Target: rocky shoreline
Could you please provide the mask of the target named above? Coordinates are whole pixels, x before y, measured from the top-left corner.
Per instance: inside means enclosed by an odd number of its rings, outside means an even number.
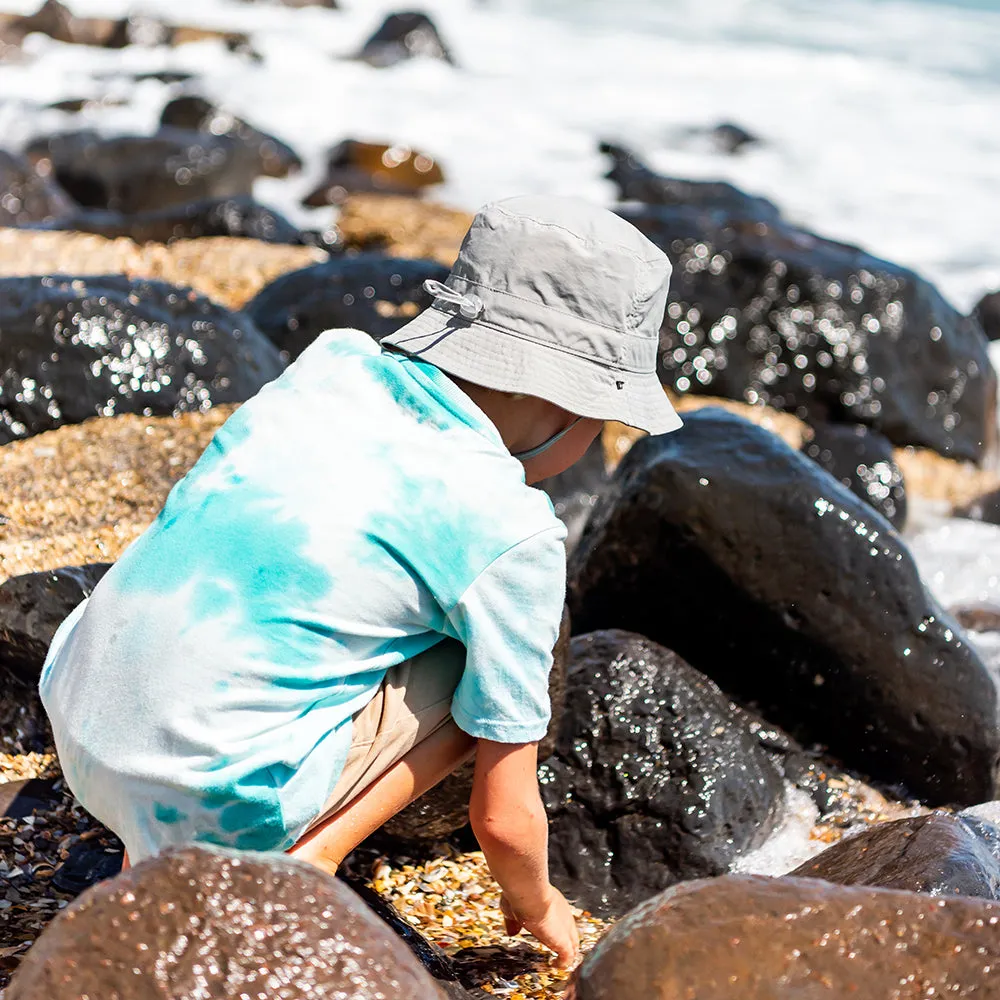
[[[134,993],[135,977],[162,976],[174,996],[423,996],[628,1000],[647,996],[791,997],[816,987],[833,997],[993,996],[1000,885],[1000,591],[988,588],[973,601],[937,601],[921,533],[974,522],[999,549],[996,382],[984,331],[996,328],[993,298],[965,317],[917,274],[791,224],[775,204],[725,184],[660,176],[622,146],[603,146],[625,215],[671,256],[676,272],[660,344],[660,377],[687,423],[676,435],[648,439],[613,424],[577,467],[543,486],[570,527],[568,612],[553,674],[554,718],[539,771],[552,831],[551,876],[580,909],[587,960],[573,976],[555,972],[528,939],[504,937],[495,889],[460,808],[468,775],[455,775],[351,856],[340,881],[277,858],[186,848],[117,876],[122,846],[71,798],[34,687],[55,626],[142,531],[230,413],[328,327],[357,326],[379,340],[429,304],[422,281],[445,276],[472,216],[425,197],[448,168],[418,150],[346,139],[328,151],[324,177],[305,203],[336,207],[336,223],[303,230],[252,198],[255,178],[283,179],[303,166],[294,148],[203,99],[196,79],[180,79],[153,136],[106,136],[82,127],[0,153],[0,755],[0,994],[11,1000]],[[80,18],[51,0],[32,18],[0,18],[0,59],[28,58],[23,38],[39,31],[70,46],[178,46],[206,36],[182,24]],[[454,59],[426,15],[390,16],[356,55],[376,67],[411,58]],[[215,30],[211,39],[252,60],[250,39]],[[197,940],[198,963],[177,963]]]

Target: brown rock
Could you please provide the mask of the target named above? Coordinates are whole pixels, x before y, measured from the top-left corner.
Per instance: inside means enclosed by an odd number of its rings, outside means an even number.
[[[904,891],[836,886],[816,880],[732,875],[679,885],[640,905],[609,931],[580,967],[569,993],[570,1000],[802,1000],[806,998],[853,998],[857,1000],[922,1000],[935,996],[993,998],[1000,996],[1000,904],[968,898],[938,899]]]
[[[442,993],[400,940],[343,883],[308,865],[283,857],[190,847],[167,852],[89,890],[54,920],[26,957],[7,991],[8,1000],[64,1000],[156,997],[167,1000],[207,997],[218,1000],[266,996],[291,1000],[368,1000],[375,997],[404,997],[408,1000],[443,1000]]]
[[[177,241],[171,244],[138,244],[126,238],[109,239],[95,235],[66,232],[35,231],[0,228],[0,277],[54,274],[124,274],[132,278],[156,278],[181,286],[190,287],[229,308],[239,309],[264,287],[280,275],[326,259],[328,254],[317,248],[263,243],[255,240],[216,237]]]
[[[934,896],[976,896],[995,900],[1000,899],[1000,829],[985,821],[940,813],[931,814],[878,824],[831,847],[791,872],[792,876],[821,879],[843,885],[862,885],[927,893]]]
[[[399,196],[360,194],[349,197],[344,204],[338,224],[347,247],[359,249],[380,247],[393,256],[435,259],[450,267],[456,259],[460,245],[473,220],[473,215],[437,204]]]
[[[328,152],[327,173],[317,188],[304,199],[303,204],[310,207],[343,204],[350,193],[365,192],[406,195],[417,195],[423,188],[444,182],[444,176],[440,167],[432,157],[401,145],[378,144],[347,139]]]
[[[177,417],[147,418],[134,415],[88,420],[3,446],[0,467],[0,489],[8,521],[0,527],[0,579],[64,566],[113,561],[154,519],[172,486],[193,465],[234,406],[219,406],[205,413],[190,413]]]

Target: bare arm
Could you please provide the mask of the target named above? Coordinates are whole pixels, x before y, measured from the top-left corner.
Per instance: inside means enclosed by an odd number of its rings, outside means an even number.
[[[579,947],[577,928],[569,904],[548,881],[548,826],[537,783],[537,743],[505,744],[479,739],[477,749],[476,766],[470,805],[470,821],[492,872],[504,892],[503,907],[509,933],[516,933],[522,926],[557,953],[558,964],[565,967],[575,962]]]

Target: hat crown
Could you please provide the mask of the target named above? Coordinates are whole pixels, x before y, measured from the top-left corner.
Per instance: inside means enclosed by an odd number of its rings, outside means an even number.
[[[628,222],[609,211],[572,198],[548,196],[523,196],[492,203],[477,213],[447,283],[458,291],[475,293],[487,303],[483,319],[489,323],[491,298],[508,296],[539,308],[531,335],[568,349],[595,355],[595,339],[577,336],[593,325],[604,328],[610,335],[596,355],[609,364],[623,363],[634,370],[653,371],[660,327],[666,304],[671,267],[666,255]],[[560,315],[581,320],[583,327],[558,321]]]

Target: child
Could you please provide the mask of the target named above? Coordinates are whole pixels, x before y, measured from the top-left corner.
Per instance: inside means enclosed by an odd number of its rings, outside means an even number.
[[[172,845],[195,841],[289,853],[331,871],[365,837],[475,753],[470,822],[499,885],[509,934],[524,926],[569,966],[579,945],[570,906],[547,878],[547,824],[537,786],[537,744],[549,722],[547,680],[565,596],[564,530],[544,493],[526,486],[564,470],[580,457],[608,418],[659,434],[681,425],[654,373],[670,270],[664,254],[618,216],[569,199],[522,197],[487,206],[475,219],[447,283],[427,282],[435,304],[380,345],[358,330],[329,331],[226,422],[190,473],[175,486],[158,518],[56,633],[40,682],[67,781],[86,809],[119,834],[133,863]]]

